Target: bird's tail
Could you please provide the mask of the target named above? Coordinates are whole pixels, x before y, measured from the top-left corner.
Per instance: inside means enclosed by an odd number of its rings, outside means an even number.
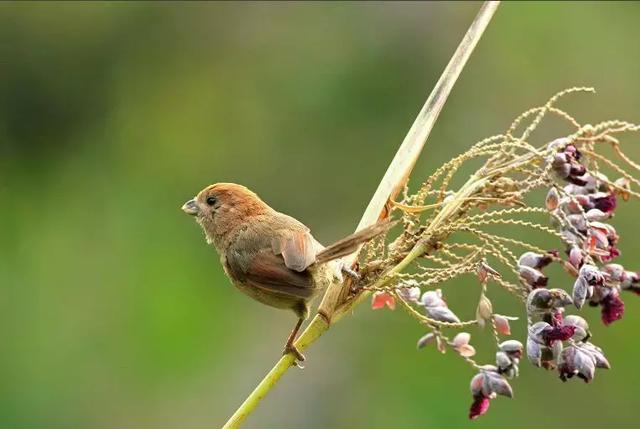
[[[357,250],[360,245],[386,232],[398,222],[395,221],[384,220],[365,228],[338,241],[319,252],[316,256],[315,263],[322,263],[341,258],[350,254]]]

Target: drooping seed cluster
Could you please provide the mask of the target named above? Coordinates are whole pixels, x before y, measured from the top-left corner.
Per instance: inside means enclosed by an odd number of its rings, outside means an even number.
[[[575,376],[587,382],[592,381],[596,368],[611,368],[602,350],[593,344],[588,322],[568,309],[582,310],[585,305],[599,307],[603,324],[608,325],[623,318],[625,307],[620,293],[627,291],[640,295],[640,274],[613,261],[620,255],[618,234],[611,221],[620,201],[639,196],[630,186],[640,182],[615,162],[595,151],[603,145],[610,145],[623,162],[633,169],[640,170],[621,150],[615,135],[624,131],[638,131],[640,127],[623,121],[612,121],[582,126],[571,116],[553,105],[564,94],[590,89],[572,88],[556,95],[546,105],[527,111],[516,119],[506,133],[483,140],[438,169],[412,195],[406,188],[402,201],[393,204],[402,217],[403,232],[388,245],[380,241],[372,243],[361,262],[362,271],[377,274],[363,277],[360,291],[373,291],[372,308],[395,307],[397,303],[430,331],[418,340],[418,349],[433,343],[441,353],[451,348],[477,371],[470,384],[472,402],[468,416],[473,419],[487,412],[491,400],[499,396],[513,397],[513,391],[508,380],[518,376],[520,360],[526,349],[527,360],[535,367],[557,371],[561,380],[565,381]],[[460,318],[445,299],[442,290],[444,282],[469,274],[476,277],[469,288],[476,288],[479,297],[474,317],[466,320]],[[493,285],[503,288],[522,300],[527,328],[517,332],[526,337],[526,346],[517,340],[503,338],[512,334],[510,323],[519,318],[496,313],[490,295]],[[445,331],[472,326],[489,327],[496,344],[495,362],[481,365],[472,359],[476,352],[468,332],[459,332],[450,340]],[[565,119],[574,129],[573,133],[537,147],[530,143],[530,136],[548,113]],[[453,177],[464,162],[485,157],[486,163],[457,191],[449,188]],[[514,233],[518,228],[552,236],[557,240],[559,250],[548,250],[522,239],[523,235]],[[567,278],[550,278],[545,272],[550,264],[558,264],[569,274]],[[546,191],[546,200],[531,203],[528,193],[538,189]],[[600,169],[601,164],[620,177],[611,181]],[[486,230],[490,226],[509,226],[500,234]],[[515,132],[530,120],[520,135]]]

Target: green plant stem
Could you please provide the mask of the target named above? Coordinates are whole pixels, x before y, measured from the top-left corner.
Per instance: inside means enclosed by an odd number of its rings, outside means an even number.
[[[229,429],[237,428],[256,407],[260,401],[264,398],[279,380],[282,376],[294,363],[294,358],[290,353],[282,356],[276,364],[250,394],[222,428]],[[329,328],[329,324],[321,317],[316,315],[306,329],[298,338],[295,344],[300,351],[304,351],[308,346],[314,342]]]

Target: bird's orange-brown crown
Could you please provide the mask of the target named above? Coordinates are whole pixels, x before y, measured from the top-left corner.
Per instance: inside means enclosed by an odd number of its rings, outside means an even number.
[[[236,216],[243,217],[248,217],[264,213],[269,207],[266,203],[259,198],[256,194],[244,186],[232,183],[217,183],[209,186],[202,190],[196,198],[198,202],[208,206],[207,200],[213,198],[211,201],[215,200],[214,207],[217,212],[226,211],[232,211]]]
[[[194,216],[205,232],[208,242],[213,243],[219,246],[239,228],[252,218],[268,213],[273,210],[253,192],[244,186],[232,183],[216,183],[205,188],[193,199],[187,202],[182,208],[186,213]]]

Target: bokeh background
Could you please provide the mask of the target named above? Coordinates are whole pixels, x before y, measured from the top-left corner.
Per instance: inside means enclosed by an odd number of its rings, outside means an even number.
[[[479,3],[11,3],[0,4],[0,367],[0,427],[15,429],[219,428],[276,360],[294,316],[258,305],[233,289],[225,278],[213,249],[206,246],[198,226],[178,208],[205,185],[218,181],[237,181],[257,191],[269,204],[304,221],[325,244],[352,231],[400,142],[479,7]],[[578,381],[562,384],[556,376],[525,364],[514,386],[517,398],[493,401],[490,413],[472,424],[467,421],[469,368],[457,357],[414,348],[422,329],[402,312],[372,311],[364,305],[310,349],[305,371],[291,370],[246,423],[247,428],[312,428],[603,427],[629,427],[637,422],[639,300],[628,295],[626,317],[609,329],[599,326],[597,312],[589,310],[596,342],[605,348],[614,370],[600,371],[591,386]],[[574,85],[594,85],[598,95],[576,95],[560,103],[584,123],[613,118],[640,121],[639,3],[532,3],[503,3],[453,91],[413,176],[419,179],[479,139],[502,132],[519,112],[540,104],[558,90]],[[621,209],[615,223],[622,235],[622,264],[637,265],[640,243],[636,239],[638,201]],[[472,314],[478,288],[469,279],[448,285],[452,299]],[[522,313],[515,300],[495,294],[503,313]],[[629,153],[640,160],[639,137],[626,138]],[[524,339],[524,322],[513,324],[515,337]],[[490,361],[491,348],[484,348],[479,359]],[[473,330],[479,343],[488,334]]]

